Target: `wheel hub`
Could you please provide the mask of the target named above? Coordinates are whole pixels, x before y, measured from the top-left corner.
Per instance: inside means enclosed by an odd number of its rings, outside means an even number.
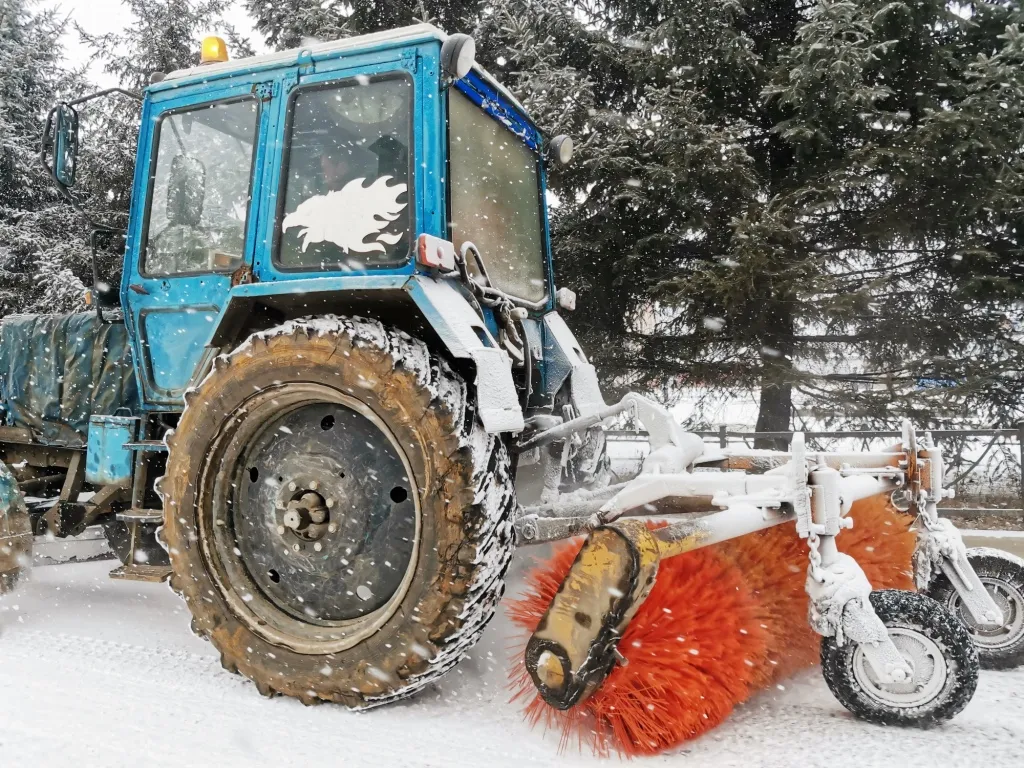
[[[304,490],[298,497],[288,502],[282,517],[283,526],[294,533],[297,537],[305,541],[313,542],[322,538],[330,529],[329,516],[329,509],[324,498],[313,490]]]
[[[981,580],[989,594],[1000,609],[1004,618],[1004,624],[999,627],[983,627],[978,625],[969,614],[958,594],[954,590],[949,601],[949,607],[962,623],[967,626],[975,642],[980,646],[993,650],[997,650],[1014,644],[1024,630],[1024,595],[1013,585],[1002,580],[981,575]]]
[[[889,635],[900,654],[913,671],[909,678],[899,682],[881,682],[860,646],[854,651],[853,666],[854,676],[860,686],[870,697],[889,706],[904,708],[922,706],[933,700],[944,687],[947,671],[946,662],[937,644],[929,637],[913,629],[901,627],[888,627]]]
[[[240,432],[232,442],[238,446],[230,483],[220,486],[227,491],[225,520],[214,520],[214,532],[227,565],[253,584],[252,595],[241,595],[258,623],[293,631],[296,619],[305,624],[343,628],[354,622],[374,620],[401,596],[414,563],[418,525],[418,503],[405,458],[387,428],[367,409],[297,397],[291,407],[278,408],[261,421],[263,427],[246,435]]]

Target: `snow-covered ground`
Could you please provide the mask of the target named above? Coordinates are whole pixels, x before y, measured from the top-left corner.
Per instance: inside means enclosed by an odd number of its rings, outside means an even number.
[[[215,766],[222,768],[261,766],[455,766],[596,765],[604,760],[571,749],[559,755],[557,734],[530,730],[505,688],[509,626],[503,618],[494,622],[472,656],[436,687],[410,702],[360,715],[335,706],[306,708],[292,699],[261,699],[253,686],[222,670],[211,646],[190,635],[187,609],[164,585],[112,582],[107,577],[111,560],[36,567],[32,581],[0,602],[0,766],[27,768],[90,768]],[[694,767],[817,766],[1012,766],[1024,761],[1024,670],[982,673],[977,695],[964,713],[950,723],[928,731],[880,728],[855,721],[830,695],[818,674],[807,674],[744,705],[723,728],[673,754],[642,762]]]

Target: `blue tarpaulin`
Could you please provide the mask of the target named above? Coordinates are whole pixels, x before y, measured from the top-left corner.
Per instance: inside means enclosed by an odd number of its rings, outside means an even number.
[[[85,446],[90,416],[112,414],[122,407],[138,414],[139,399],[126,328],[123,323],[102,323],[93,312],[64,315],[13,315],[0,320],[0,401],[5,411],[5,424],[29,428],[37,440],[46,445]]]

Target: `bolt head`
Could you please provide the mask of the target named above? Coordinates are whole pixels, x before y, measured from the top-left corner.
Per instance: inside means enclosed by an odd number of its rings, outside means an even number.
[[[314,480],[309,483],[309,489],[316,491],[319,486],[318,482]]]
[[[315,542],[314,545],[314,549],[317,553],[318,552],[322,551],[323,547],[323,545],[319,542]]]
[[[277,531],[279,535],[284,535],[286,531],[286,528],[282,525],[277,526]]]
[[[294,491],[298,488],[297,487],[296,483],[293,481],[288,483],[288,488],[290,491]]]
[[[327,499],[325,503],[328,508],[332,508],[334,507],[336,503],[335,499],[332,497]]]
[[[336,523],[330,523],[328,526],[328,532],[331,533],[336,533],[338,529],[338,527]]]
[[[293,551],[298,552],[299,552],[301,548],[299,544],[297,543],[293,545]]]

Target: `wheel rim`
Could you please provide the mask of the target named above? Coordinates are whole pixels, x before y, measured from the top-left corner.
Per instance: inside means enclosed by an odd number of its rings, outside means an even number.
[[[225,427],[204,467],[199,508],[200,545],[222,595],[241,620],[265,639],[303,653],[324,654],[349,648],[373,634],[394,614],[408,590],[417,562],[420,533],[420,504],[408,457],[386,424],[366,404],[330,388],[314,384],[291,384],[258,394],[224,422]]]
[[[923,706],[935,699],[944,687],[947,675],[947,666],[941,650],[933,640],[917,630],[901,627],[888,627],[889,636],[901,655],[909,664],[912,670],[910,682],[896,684],[880,682],[860,645],[855,649],[852,661],[855,679],[868,696],[879,702],[892,707],[907,708]]]
[[[976,645],[986,650],[995,651],[1010,647],[1019,641],[1024,630],[1024,595],[1014,584],[988,576],[980,576],[980,580],[1003,614],[1004,622],[1001,627],[989,628],[979,626],[970,615],[957,592],[953,591],[948,602],[948,607],[968,629]]]

